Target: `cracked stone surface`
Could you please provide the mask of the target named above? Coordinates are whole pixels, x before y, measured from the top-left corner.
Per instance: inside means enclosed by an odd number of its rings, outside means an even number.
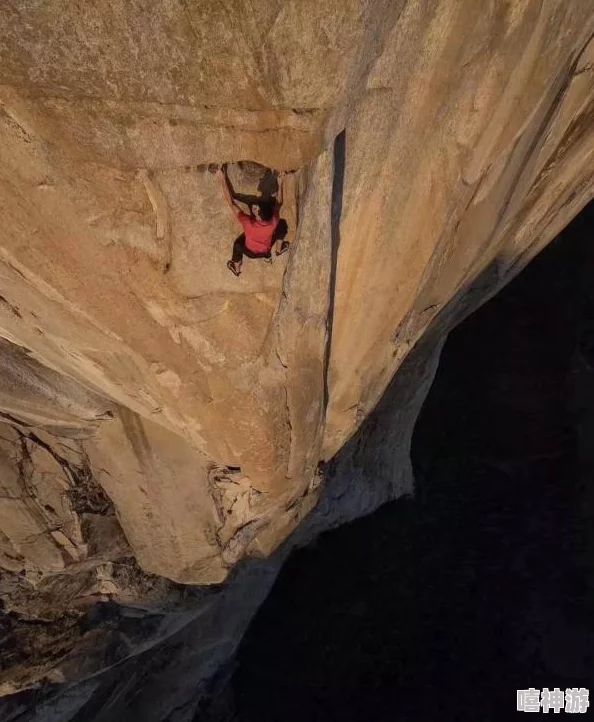
[[[152,668],[142,655],[168,639],[185,649],[179,663],[192,680],[205,680],[229,654],[279,566],[287,545],[365,512],[413,487],[408,450],[411,432],[441,346],[451,326],[491,296],[537,254],[592,197],[594,167],[594,13],[590,0],[517,0],[485,6],[470,0],[349,0],[331,3],[230,0],[216,4],[173,0],[162,4],[54,1],[4,4],[0,8],[0,469],[0,559],[6,622],[27,653],[9,663],[1,679],[5,693],[41,684],[81,684],[68,692],[74,710],[109,694],[110,666],[133,655],[146,676]],[[235,194],[244,200],[276,193],[276,170],[288,171],[282,215],[289,223],[290,252],[268,263],[249,259],[237,279],[224,266],[240,228],[227,208],[212,170],[226,162]],[[75,622],[97,605],[142,608],[148,624],[135,635],[104,641],[119,623],[92,615],[84,633]],[[51,609],[59,645],[27,643],[27,608]],[[195,707],[181,702],[183,674],[179,670],[170,710],[146,703],[143,720],[190,720]],[[97,649],[84,666],[76,663],[93,638]],[[176,612],[185,588],[197,606]],[[383,408],[386,390],[397,388],[395,408]],[[55,719],[71,719],[63,698],[59,713]],[[84,685],[101,668],[106,679]],[[185,646],[184,632],[200,649]]]

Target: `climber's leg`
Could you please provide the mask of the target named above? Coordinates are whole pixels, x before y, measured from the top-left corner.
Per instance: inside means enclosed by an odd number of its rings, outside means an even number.
[[[244,253],[247,251],[245,244],[246,238],[243,232],[234,242],[233,247],[232,258],[231,260],[235,263],[241,265]]]
[[[270,252],[262,254],[260,253],[255,253],[245,246],[245,234],[241,234],[235,241],[233,245],[232,257],[227,263],[228,268],[234,275],[239,276],[241,272],[242,261],[244,256],[254,259],[264,259],[270,263],[272,262],[272,257]]]
[[[273,244],[277,245],[280,240],[280,247],[278,247],[276,251],[276,255],[279,256],[286,252],[289,248],[289,242],[285,240],[288,232],[288,225],[285,219],[281,218],[278,223],[273,236]]]
[[[239,276],[241,272],[240,267],[231,260],[230,259],[227,263],[227,267],[235,276]]]
[[[245,234],[241,234],[234,242],[233,247],[232,258],[228,261],[227,266],[235,276],[240,276],[241,270],[243,256],[246,251],[245,242]]]

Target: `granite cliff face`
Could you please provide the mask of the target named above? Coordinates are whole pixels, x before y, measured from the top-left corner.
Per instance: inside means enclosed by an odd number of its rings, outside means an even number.
[[[241,559],[267,557],[298,527],[297,540],[367,511],[412,487],[409,440],[441,344],[452,325],[500,288],[541,250],[594,195],[594,10],[589,0],[477,2],[473,0],[350,0],[332,3],[261,1],[89,3],[53,1],[3,4],[0,10],[0,310],[1,424],[0,564],[7,639],[12,640],[1,680],[5,694],[45,681],[79,680],[183,632],[199,651],[204,677],[230,652],[281,560],[241,564],[232,584],[223,582]],[[239,279],[224,267],[238,228],[210,171],[226,162],[234,189],[239,196],[268,195],[277,189],[273,170],[289,170],[283,214],[289,225],[290,252],[270,264],[248,260]],[[117,611],[118,625],[95,611],[106,604]],[[152,705],[143,719],[174,719]],[[78,709],[95,693],[94,683],[80,694]],[[30,630],[43,620],[47,644]],[[379,402],[391,382],[390,407]]]

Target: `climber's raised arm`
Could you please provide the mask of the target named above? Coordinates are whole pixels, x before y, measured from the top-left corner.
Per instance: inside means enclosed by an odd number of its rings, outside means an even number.
[[[237,201],[235,201],[231,194],[227,177],[225,171],[221,168],[219,168],[216,173],[216,175],[220,180],[223,191],[224,196],[227,203],[237,217],[240,213],[244,213],[243,209],[239,206]]]

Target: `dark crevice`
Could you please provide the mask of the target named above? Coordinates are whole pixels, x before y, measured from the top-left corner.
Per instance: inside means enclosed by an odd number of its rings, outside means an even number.
[[[346,131],[342,130],[335,139],[333,153],[333,171],[330,226],[331,234],[331,249],[329,289],[329,299],[327,321],[327,335],[324,359],[324,409],[327,408],[329,396],[328,385],[328,379],[332,340],[335,302],[337,265],[340,240],[340,224],[342,213],[345,165],[346,137]]]

